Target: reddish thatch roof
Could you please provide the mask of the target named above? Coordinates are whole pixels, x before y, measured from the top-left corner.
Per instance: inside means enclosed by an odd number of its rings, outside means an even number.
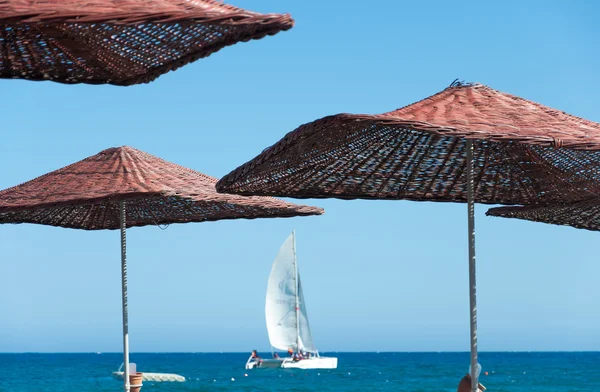
[[[323,214],[323,209],[293,204],[269,197],[248,197],[218,194],[215,189],[216,179],[166,161],[141,151],[128,147],[106,149],[95,155],[17,186],[0,191],[0,223],[33,223],[91,230],[119,228],[119,202],[125,200],[127,207],[127,227],[160,224],[211,221],[223,219],[285,217]]]
[[[509,218],[514,218],[538,222],[560,225],[570,226],[575,228],[584,229],[595,231],[600,231],[600,198],[597,198],[575,203],[549,206],[522,206],[493,208],[487,211],[486,215],[491,216]]]
[[[217,191],[248,195],[272,195],[306,198],[330,197],[341,198],[430,200],[435,201],[466,201],[466,139],[473,139],[475,162],[475,198],[477,202],[496,204],[518,204],[586,199],[592,194],[587,187],[589,182],[598,182],[598,165],[600,161],[600,125],[478,84],[454,84],[438,94],[395,111],[379,115],[362,115],[342,114],[323,118],[301,126],[253,159],[222,178],[217,185]],[[563,179],[577,172],[580,186],[564,186]]]
[[[382,125],[394,125],[412,129],[430,132],[439,135],[502,142],[519,142],[527,144],[576,149],[600,150],[600,124],[512,95],[498,91],[480,84],[467,84],[448,88],[430,97],[405,107],[386,113],[372,116],[366,115],[348,115],[354,119],[371,119]]]
[[[0,77],[34,80],[50,80],[63,83],[78,83],[127,85],[150,82],[162,74],[199,59],[237,42],[258,39],[293,27],[293,19],[288,15],[254,13],[212,0],[97,0],[91,1],[69,0],[0,0]]]

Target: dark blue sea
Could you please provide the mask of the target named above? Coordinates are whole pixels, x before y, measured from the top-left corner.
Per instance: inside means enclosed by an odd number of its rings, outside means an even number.
[[[323,353],[339,357],[339,367],[335,370],[314,370],[306,371],[274,369],[243,370],[248,353],[157,353],[131,354],[132,362],[136,363],[139,371],[177,373],[189,379],[184,383],[157,383],[145,382],[142,391],[283,391],[290,392],[313,391],[392,391],[455,392],[458,382],[468,369],[469,353]],[[600,391],[600,352],[580,353],[480,353],[480,361],[487,376],[482,374],[481,381],[490,391],[505,392],[543,392],[558,391],[565,392]],[[121,354],[0,354],[0,392],[47,392],[122,391],[122,383],[111,377],[111,372],[117,370],[122,361]]]

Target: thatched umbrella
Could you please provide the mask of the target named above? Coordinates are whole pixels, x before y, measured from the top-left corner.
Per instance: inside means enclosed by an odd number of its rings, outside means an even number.
[[[455,82],[448,88],[426,99],[394,111],[378,115],[342,114],[326,117],[301,126],[253,159],[222,178],[217,185],[217,191],[246,195],[275,195],[299,198],[382,199],[428,201],[468,202],[468,216],[471,354],[471,369],[476,369],[477,362],[475,241],[474,232],[474,203],[501,204],[518,204],[540,202],[552,203],[583,199],[593,193],[582,187],[565,189],[558,179],[564,170],[587,165],[597,167],[600,162],[586,150],[600,149],[600,125],[482,85]],[[571,149],[579,159],[574,160],[560,152],[559,147]],[[478,377],[472,373],[472,390],[477,391]],[[587,180],[595,180],[590,174]]]
[[[501,207],[489,209],[485,215],[498,217],[513,218],[558,225],[570,226],[576,228],[594,231],[600,231],[600,196],[599,198],[591,199],[574,203],[543,206],[536,205],[528,206]]]
[[[114,84],[123,86],[150,82],[159,76],[186,64],[207,56],[226,46],[274,34],[292,28],[294,20],[288,15],[254,13],[213,0],[98,0],[92,1],[70,0],[1,0],[0,5],[0,78],[12,78],[32,80],[50,80],[62,83]]]
[[[323,214],[323,209],[292,204],[269,197],[248,197],[218,194],[215,189],[216,179],[129,147],[106,149],[95,155],[17,186],[0,191],[0,223],[32,223],[88,230],[120,229],[122,253],[122,286],[124,373],[125,391],[129,390],[129,359],[127,293],[126,236],[126,227],[178,223],[214,221],[226,219],[248,219],[302,216]]]
[[[594,231],[600,231],[600,189],[597,185],[600,180],[600,171],[595,163],[600,161],[600,151],[587,153],[583,160],[572,166],[566,166],[560,175],[561,185],[568,193],[578,189],[584,189],[586,193],[592,192],[594,196],[550,205],[541,203],[518,206],[492,208],[485,213],[490,216],[521,219],[530,221],[569,226],[576,228]],[[582,157],[569,155],[571,161],[578,160]],[[594,179],[595,183],[590,183],[589,177]],[[570,154],[571,152],[564,152]]]

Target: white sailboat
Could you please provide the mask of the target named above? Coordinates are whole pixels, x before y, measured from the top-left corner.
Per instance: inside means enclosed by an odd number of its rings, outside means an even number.
[[[283,358],[264,360],[250,357],[246,364],[246,369],[261,367],[274,367],[308,369],[332,369],[337,368],[337,358],[329,357],[321,357],[313,342],[307,315],[300,277],[298,270],[296,255],[295,234],[294,230],[281,247],[274,261],[268,282],[265,311],[267,328],[270,342],[273,348],[284,351],[293,350],[294,356]]]

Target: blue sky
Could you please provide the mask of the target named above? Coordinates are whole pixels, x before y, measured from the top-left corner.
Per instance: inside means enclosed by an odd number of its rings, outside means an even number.
[[[153,84],[123,88],[108,86],[67,86],[46,82],[0,81],[3,120],[0,188],[10,187],[113,146],[128,145],[213,176],[222,176],[306,121],[341,112],[381,113],[409,104],[444,89],[456,78],[479,83],[599,122],[600,68],[598,13],[600,6],[594,2],[527,1],[483,2],[317,1],[235,0],[230,3],[260,12],[291,12],[297,23],[293,30],[258,41],[236,45],[158,79]],[[272,260],[291,230],[296,228],[299,263],[315,342],[321,351],[467,351],[469,347],[466,224],[466,205],[367,201],[312,200],[301,201],[326,208],[322,217],[241,221],[135,228],[128,231],[131,351],[243,351],[269,348],[264,319],[265,288]],[[600,350],[598,237],[599,233],[484,216],[486,206],[476,206],[480,350]],[[120,254],[118,231],[88,232],[31,225],[0,225],[0,316],[0,351],[121,351]]]

